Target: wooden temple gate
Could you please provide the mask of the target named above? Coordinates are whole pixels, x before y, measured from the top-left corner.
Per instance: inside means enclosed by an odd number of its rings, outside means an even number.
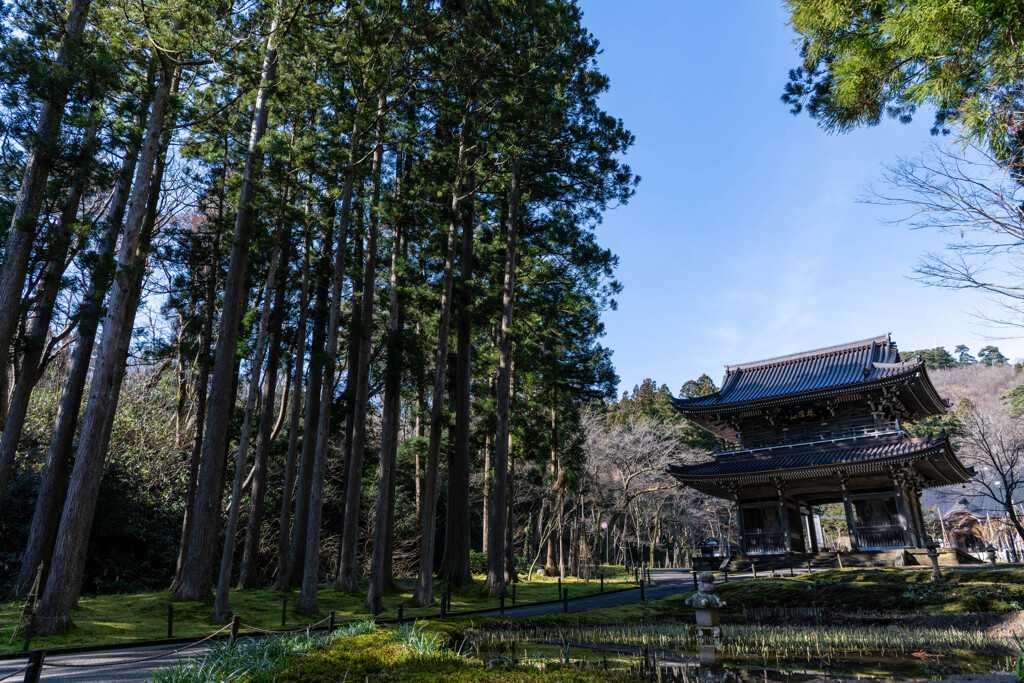
[[[669,472],[687,486],[735,502],[741,552],[749,555],[818,552],[819,542],[814,507],[842,502],[852,551],[924,547],[928,541],[919,497],[924,489],[968,482],[973,474],[953,454],[945,434],[913,439],[901,424],[944,412],[948,406],[936,393],[921,359],[901,361],[896,346],[887,336],[756,362],[727,367],[721,390],[709,395],[677,400],[675,405],[684,416],[724,440],[722,448],[710,462],[669,467]]]

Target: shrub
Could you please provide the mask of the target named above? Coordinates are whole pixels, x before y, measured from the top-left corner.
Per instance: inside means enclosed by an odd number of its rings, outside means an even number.
[[[470,569],[473,574],[483,574],[487,572],[488,556],[486,552],[479,552],[471,550],[470,553]]]
[[[167,504],[156,501],[137,488],[128,475],[116,462],[107,469],[102,482],[88,547],[86,564],[82,587],[83,593],[132,593],[163,589],[169,584],[175,564],[181,523],[180,513]],[[27,471],[13,478],[9,488],[4,513],[0,518],[0,595],[6,594],[18,573],[33,513],[41,478],[37,472]]]

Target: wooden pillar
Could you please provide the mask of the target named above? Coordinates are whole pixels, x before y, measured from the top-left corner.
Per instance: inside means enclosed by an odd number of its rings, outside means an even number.
[[[792,501],[793,509],[789,513],[789,526],[788,533],[790,540],[790,550],[793,552],[805,552],[806,546],[804,538],[801,505],[799,501],[795,499],[791,499],[785,503],[788,510],[790,506],[788,502]]]
[[[807,552],[809,547],[809,534],[807,524],[807,517],[804,513],[800,503],[798,501],[797,505],[800,533],[803,543],[803,548],[801,552]]]
[[[921,540],[921,522],[918,517],[916,498],[911,486],[904,486],[901,490],[907,512],[908,522],[908,527],[911,533],[911,540],[914,548],[922,547]]]
[[[815,554],[819,552],[819,548],[817,536],[817,528],[815,522],[815,517],[812,506],[808,505],[808,514],[807,518],[808,524],[808,530],[810,541],[810,551]]]
[[[848,535],[852,551],[859,550],[860,545],[858,540],[857,535],[854,513],[852,504],[847,486],[848,478],[845,472],[840,472],[839,476],[843,499],[844,507],[848,530]]]
[[[778,506],[780,523],[784,536],[784,548],[787,553],[792,551],[792,534],[790,526],[788,508],[784,494],[784,488],[781,482],[777,480],[776,485],[778,496]]]
[[[843,499],[848,530],[848,535],[850,542],[851,550],[859,550],[859,540],[857,534],[852,504],[848,492],[844,491],[843,495]]]
[[[915,497],[916,505],[921,523],[921,539],[923,547],[927,547],[932,540],[929,535],[926,527],[921,498],[923,491],[922,489],[918,489],[915,493]]]
[[[909,498],[908,503],[913,511],[916,522],[916,547],[923,548],[927,546],[928,536],[921,504],[921,490],[916,486],[912,486],[908,488],[908,494]]]
[[[810,507],[803,503],[798,502],[798,510],[800,522],[799,526],[803,543],[802,552],[807,553],[811,551],[812,545],[812,530],[811,522]],[[804,511],[805,507],[807,511],[805,515]]]
[[[912,530],[902,486],[897,475],[893,474],[894,493],[898,516],[900,525],[903,526],[905,547],[914,547],[914,535]]]
[[[737,498],[735,501],[738,539],[739,548],[741,553],[746,554],[747,551],[745,541],[745,531],[742,506]]]

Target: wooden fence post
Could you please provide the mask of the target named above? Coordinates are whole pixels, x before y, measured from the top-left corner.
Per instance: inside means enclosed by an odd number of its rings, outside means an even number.
[[[28,652],[32,635],[33,619],[33,615],[29,613],[28,619],[25,625],[24,634],[23,651]]]
[[[41,673],[47,650],[43,649],[39,649],[29,652],[28,665],[25,671],[24,683],[38,683]]]
[[[231,623],[229,645],[234,646],[238,637],[238,633],[240,624],[240,615],[233,615]]]

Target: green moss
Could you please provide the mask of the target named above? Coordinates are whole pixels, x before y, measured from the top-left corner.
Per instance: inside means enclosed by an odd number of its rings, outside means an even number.
[[[729,603],[726,614],[741,614],[743,605],[749,608],[781,606],[802,607],[817,607],[832,613],[893,612],[934,614],[939,613],[969,613],[1017,610],[1024,604],[1024,570],[1009,568],[987,571],[946,568],[941,582],[933,582],[930,571],[902,569],[835,570],[792,578],[775,578],[731,583],[720,587],[719,592]]]
[[[1024,569],[1000,568],[944,568],[944,582],[933,584],[928,570],[892,569],[857,569],[833,570],[800,576],[731,581],[718,587],[727,604],[724,615],[738,619],[744,608],[817,606],[827,613],[892,612],[927,614],[953,614],[1020,610],[1024,603]],[[76,626],[65,636],[33,639],[32,646],[51,648],[165,638],[169,591],[128,595],[84,597],[72,615]],[[299,628],[323,618],[333,609],[340,619],[369,616],[363,604],[364,594],[344,594],[328,589],[320,590],[320,614],[312,618],[293,613],[299,591],[278,592],[268,589],[232,591],[231,606],[245,624],[270,629],[280,628],[282,598],[288,596],[287,628]],[[548,617],[544,621],[555,623],[605,623],[665,619],[692,619],[693,611],[683,603],[689,592],[659,600]],[[212,596],[204,601],[175,604],[175,637],[202,637],[220,627],[212,621]],[[384,597],[385,612],[404,604],[406,617],[436,616],[438,607],[414,609],[410,607],[415,579],[398,579],[397,588]],[[493,608],[497,603],[483,591],[483,576],[472,585],[453,590],[452,601],[454,611]],[[534,581],[517,583],[517,602],[557,598],[557,578],[536,576]],[[22,605],[0,605],[0,653],[21,650],[21,641],[7,645]],[[598,591],[599,581],[566,580],[571,597]],[[628,577],[620,573],[621,581],[605,580],[606,591],[626,586]],[[435,593],[440,597],[444,583],[438,582]],[[456,639],[458,626],[445,637]],[[488,621],[474,616],[476,623]],[[468,623],[469,617],[454,623]]]
[[[718,584],[718,592],[727,602],[722,615],[733,618],[742,618],[743,608],[790,607],[819,607],[825,613],[855,614],[859,613],[964,614],[992,611],[1016,611],[1024,607],[1024,570],[1011,568],[980,570],[964,568],[945,568],[942,583],[931,582],[931,571],[899,569],[859,569],[833,570],[794,577],[748,579]],[[694,611],[684,603],[692,591],[642,604],[636,603],[543,618],[548,623],[580,623],[603,624],[666,619],[692,620]]]
[[[167,634],[167,608],[171,595],[168,590],[140,594],[85,596],[71,614],[75,625],[66,635],[32,639],[32,646],[51,648],[117,643],[165,638]],[[267,588],[231,591],[230,601],[233,612],[246,624],[266,629],[281,629],[282,599],[287,596],[288,611],[285,628],[296,629],[321,620],[333,609],[340,620],[371,616],[364,604],[366,585],[364,581],[357,594],[347,594],[323,587],[319,593],[319,614],[312,617],[295,614],[293,610],[298,601],[298,589],[282,592]],[[213,593],[204,601],[174,604],[174,637],[203,637],[221,626],[213,622]],[[416,583],[415,578],[398,578],[395,589],[385,594],[383,619],[393,619],[398,606],[403,604],[405,617],[437,616],[439,607],[416,608],[411,605]],[[484,591],[484,577],[478,576],[473,584],[452,590],[452,610],[459,611],[497,608],[497,602]],[[517,603],[554,599],[558,598],[558,580],[554,577],[535,577],[533,581],[516,584]],[[21,638],[8,645],[22,605],[13,603],[0,606],[0,652],[21,651]],[[600,582],[569,578],[564,583],[572,597],[594,593],[600,589]],[[618,579],[605,581],[606,591],[631,586],[624,572],[616,571]],[[435,596],[439,599],[446,584],[439,580],[435,585]]]
[[[571,666],[548,665],[544,670],[532,667],[497,667],[489,669],[482,663],[451,654],[417,655],[394,640],[389,630],[381,630],[373,634],[346,639],[331,647],[294,660],[275,674],[275,680],[284,683],[317,683],[331,681],[357,681],[370,680],[386,683],[462,681],[481,683],[530,683],[537,681],[564,683],[593,683],[610,680],[635,681],[640,679],[609,671],[584,671]]]

